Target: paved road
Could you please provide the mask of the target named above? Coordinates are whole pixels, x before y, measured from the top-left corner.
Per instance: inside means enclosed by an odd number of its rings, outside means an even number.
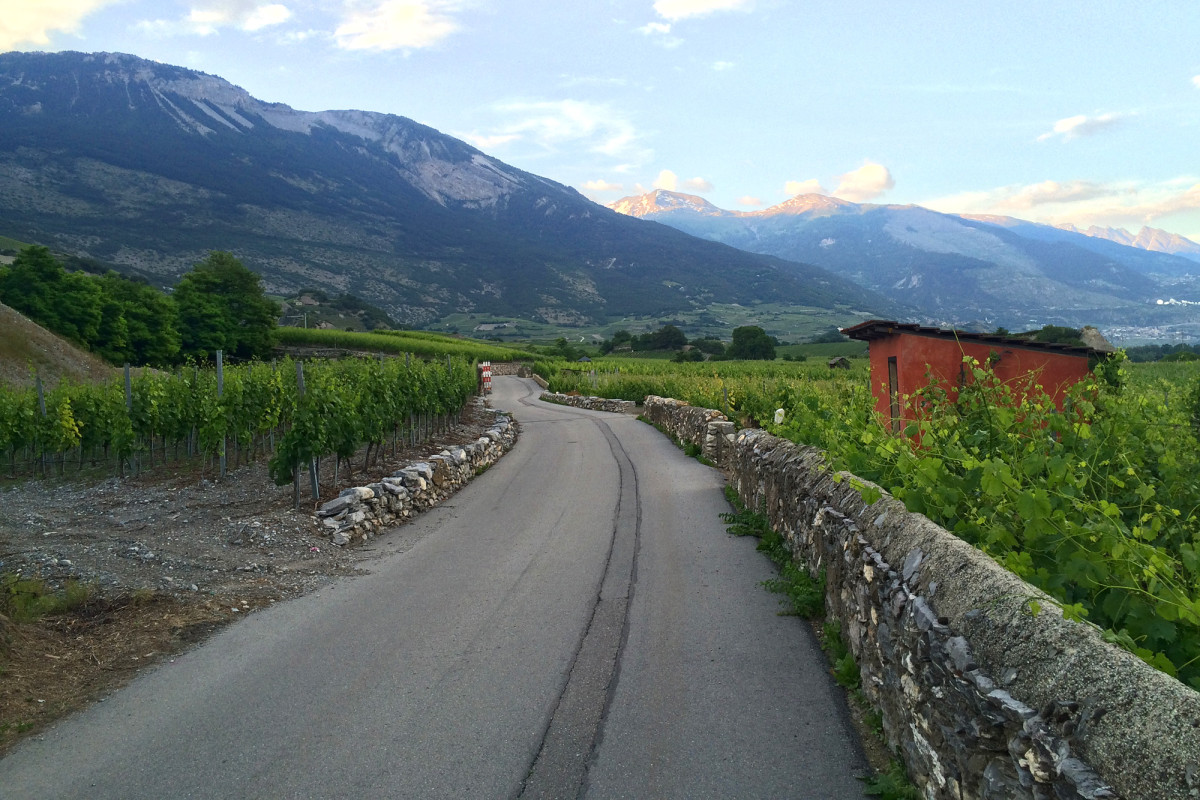
[[[446,504],[376,541],[385,553],[367,576],[343,580],[321,592],[260,612],[0,760],[0,797],[9,798],[533,798],[861,797],[862,754],[811,634],[797,619],[777,616],[777,599],[757,586],[772,570],[751,541],[727,536],[717,514],[726,509],[718,473],[685,456],[651,427],[629,417],[542,404],[531,381],[498,378],[493,406],[512,411],[523,427],[517,448]]]

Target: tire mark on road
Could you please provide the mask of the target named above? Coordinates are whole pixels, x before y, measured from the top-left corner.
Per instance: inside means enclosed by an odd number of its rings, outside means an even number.
[[[619,668],[620,658],[627,635],[627,614],[635,581],[641,517],[636,468],[606,421],[588,416],[604,436],[619,470],[619,489],[607,562],[589,622],[578,647],[562,691],[551,714],[538,752],[518,793],[519,798],[571,798],[580,794],[608,709]],[[522,405],[536,405],[521,398]],[[564,409],[563,413],[579,417]]]

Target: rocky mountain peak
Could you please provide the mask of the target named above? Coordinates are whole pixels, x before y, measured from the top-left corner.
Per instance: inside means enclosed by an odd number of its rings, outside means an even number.
[[[757,213],[760,216],[795,215],[824,216],[841,213],[858,208],[858,204],[852,202],[829,196],[813,193],[797,195],[788,200]]]
[[[652,214],[683,210],[708,216],[724,216],[730,213],[718,208],[700,196],[659,189],[642,195],[630,196],[612,203],[608,207],[620,213],[630,216],[639,217]]]

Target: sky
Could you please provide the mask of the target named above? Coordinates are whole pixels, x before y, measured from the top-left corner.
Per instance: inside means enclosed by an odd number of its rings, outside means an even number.
[[[402,115],[466,141],[515,167],[567,184],[601,204],[660,188],[694,194],[728,210],[758,211],[801,193],[817,192],[856,202],[921,205],[945,212],[1006,215],[1044,223],[1163,229],[1200,242],[1200,3],[1195,0],[1006,0],[1002,2],[859,0],[116,0],[0,0],[0,50],[123,52],[220,76],[262,99],[303,110],[358,109]]]

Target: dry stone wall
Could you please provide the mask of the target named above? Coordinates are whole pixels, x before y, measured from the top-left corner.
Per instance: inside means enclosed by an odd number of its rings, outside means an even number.
[[[373,535],[439,503],[467,482],[481,470],[492,464],[514,445],[517,435],[517,425],[508,417],[497,413],[495,421],[478,440],[465,446],[448,448],[424,461],[411,464],[376,483],[347,489],[318,509],[317,514],[320,526],[334,544],[343,546],[358,541],[366,541]]]
[[[636,409],[636,403],[632,401],[587,396],[569,395],[558,393],[544,392],[540,399],[547,402],[587,409],[616,413],[634,413]]]
[[[853,475],[830,472],[821,453],[756,430],[736,431],[718,411],[693,408],[677,401],[648,396],[643,414],[679,439],[698,445],[727,475],[748,507],[762,510],[791,547],[794,558],[814,575],[825,572],[827,614],[837,621],[861,671],[863,692],[882,715],[886,734],[926,798],[1046,799],[1109,798],[1182,800],[1200,797],[1200,695],[1105,641],[1093,627],[1064,620],[1050,599],[969,545],[887,495],[870,506],[863,501]],[[1034,615],[1030,601],[1039,600],[1040,612]]]

